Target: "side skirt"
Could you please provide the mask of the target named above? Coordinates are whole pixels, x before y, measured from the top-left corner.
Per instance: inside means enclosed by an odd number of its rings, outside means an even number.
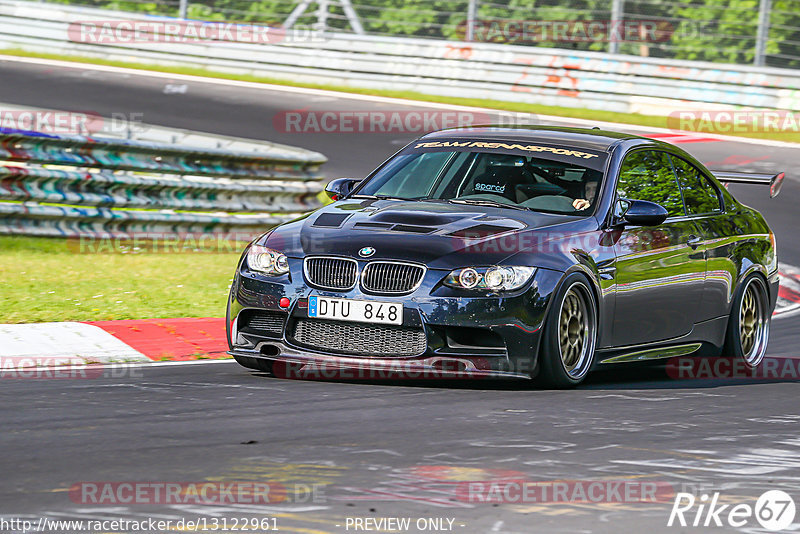
[[[613,363],[620,363],[638,361],[645,361],[670,358],[689,355],[695,352],[701,348],[702,344],[698,342],[682,345],[678,345],[667,347],[642,350],[620,354],[602,359],[598,362],[602,364]]]
[[[606,364],[665,359],[698,353],[697,356],[710,356],[717,355],[722,348],[727,324],[727,317],[721,317],[695,324],[691,332],[681,337],[648,344],[624,347],[615,347],[598,350],[596,358],[597,364]]]

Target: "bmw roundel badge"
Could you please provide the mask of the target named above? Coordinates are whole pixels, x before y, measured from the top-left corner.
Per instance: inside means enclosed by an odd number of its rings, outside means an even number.
[[[363,248],[359,250],[358,254],[362,257],[369,257],[373,255],[376,251],[373,247],[364,247]]]

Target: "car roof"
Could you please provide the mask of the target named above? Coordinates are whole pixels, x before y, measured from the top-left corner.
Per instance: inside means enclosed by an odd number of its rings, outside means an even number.
[[[645,141],[652,142],[652,140],[632,134],[620,132],[603,130],[596,128],[581,128],[550,126],[504,126],[482,125],[465,128],[453,128],[436,131],[425,135],[421,138],[427,140],[444,138],[451,139],[455,138],[523,142],[529,142],[533,141],[577,148],[585,148],[600,151],[606,151],[618,141],[626,139],[638,139]]]

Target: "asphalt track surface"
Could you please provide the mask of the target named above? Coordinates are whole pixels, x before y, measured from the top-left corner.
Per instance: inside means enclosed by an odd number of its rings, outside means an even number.
[[[534,481],[644,481],[665,484],[676,490],[720,491],[722,503],[751,503],[766,489],[784,489],[800,504],[800,414],[796,376],[775,380],[676,380],[659,368],[620,368],[590,376],[586,384],[573,391],[542,391],[517,382],[388,382],[280,380],[251,373],[231,362],[131,368],[123,376],[85,380],[7,380],[0,384],[0,518],[97,519],[171,519],[276,517],[279,532],[354,532],[352,518],[409,517],[413,523],[420,518],[451,518],[453,532],[722,532],[732,527],[666,527],[672,500],[656,503],[473,503],[458,498],[458,482],[506,478]],[[331,159],[324,169],[328,176],[362,176],[416,135],[283,133],[274,129],[273,116],[288,110],[399,110],[414,106],[353,100],[349,98],[189,82],[184,93],[166,94],[167,79],[0,61],[0,102],[39,107],[93,111],[102,115],[140,112],[145,123],[276,141],[319,150]],[[681,146],[712,167],[770,172],[784,170],[789,174],[782,195],[771,201],[763,187],[736,188],[737,197],[763,212],[776,232],[782,263],[800,266],[800,240],[796,235],[800,176],[795,169],[797,149],[722,141],[689,143]],[[302,493],[303,485],[318,487],[316,499],[296,497],[272,504],[209,506],[177,503],[96,505],[71,495],[68,488],[85,481],[195,482],[221,480],[278,483]],[[797,357],[798,317],[774,320],[769,356]],[[740,531],[763,532],[752,518]]]

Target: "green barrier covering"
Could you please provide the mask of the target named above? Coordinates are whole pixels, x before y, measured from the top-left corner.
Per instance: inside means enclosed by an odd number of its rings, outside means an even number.
[[[0,234],[76,237],[150,238],[159,239],[188,234],[226,236],[238,240],[257,235],[272,226],[293,218],[320,205],[317,196],[322,189],[319,167],[327,160],[320,154],[293,147],[220,137],[219,148],[161,143],[143,140],[43,134],[0,129]],[[214,137],[182,132],[181,138],[208,141]]]

